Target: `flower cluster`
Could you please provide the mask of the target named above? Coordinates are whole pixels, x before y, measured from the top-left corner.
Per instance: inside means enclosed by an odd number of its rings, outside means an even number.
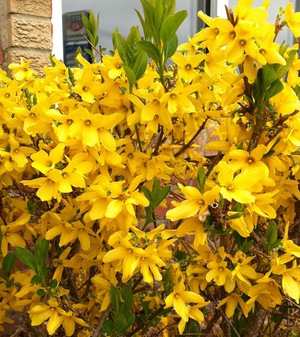
[[[291,323],[289,329],[296,328],[300,294],[299,182],[300,176],[300,90],[298,46],[283,46],[274,42],[282,27],[288,26],[298,39],[300,19],[289,4],[273,24],[266,21],[268,0],[257,8],[251,8],[252,1],[240,0],[234,11],[227,10],[228,18],[211,18],[199,11],[199,17],[208,25],[176,50],[170,26],[178,18],[167,5],[161,9],[156,1],[156,13],[166,13],[159,32],[145,41],[137,41],[133,31],[128,43],[136,42],[141,51],[137,59],[142,68],[143,51],[148,51],[151,59],[142,70],[124,59],[124,51],[117,42],[114,55],[104,55],[99,62],[89,63],[78,53],[78,67],[70,69],[52,56],[52,67],[44,67],[44,76],[37,76],[30,68],[30,61],[9,65],[12,77],[0,70],[0,224],[1,230],[0,327],[13,322],[8,314],[13,311],[40,336],[52,335],[60,331],[67,336],[143,336],[151,327],[161,331],[164,336],[171,336],[175,324],[180,333],[207,332],[216,321],[246,337],[257,315],[262,315],[265,335],[272,329],[278,333],[287,314]],[[161,74],[162,56],[170,57],[172,62]],[[212,132],[217,138],[202,145],[206,132]],[[159,41],[163,49],[154,47]]]

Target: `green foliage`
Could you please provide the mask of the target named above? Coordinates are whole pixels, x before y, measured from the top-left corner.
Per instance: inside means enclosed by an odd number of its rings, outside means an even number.
[[[144,41],[138,42],[139,47],[144,50],[147,54],[156,64],[158,73],[163,84],[164,82],[164,73],[168,59],[175,53],[178,45],[178,39],[176,33],[178,29],[187,16],[187,11],[184,10],[174,13],[175,9],[175,0],[162,1],[158,0],[141,0],[143,8],[144,19],[140,12],[136,10],[136,12],[140,20],[144,35]]]
[[[132,307],[134,302],[134,298],[132,289],[131,282],[128,282],[124,287],[118,288],[111,284],[109,295],[112,307],[112,311],[110,316],[102,325],[103,331],[113,337],[117,337],[126,332],[133,324],[135,320],[135,314],[130,311]]]
[[[88,17],[84,15],[82,15],[82,21],[86,30],[88,37],[90,43],[92,47],[92,49],[86,48],[85,50],[91,57],[93,62],[94,61],[96,60],[96,53],[99,40],[98,32],[100,24],[100,14],[98,13],[96,18],[95,16],[93,12],[94,11],[90,11]]]
[[[171,188],[170,186],[160,187],[160,182],[156,177],[155,179],[152,187],[152,191],[150,191],[147,187],[143,186],[141,188],[149,202],[150,202],[149,206],[146,209],[146,215],[145,226],[146,226],[150,223],[156,221],[156,217],[154,211],[167,196]]]
[[[288,57],[286,60],[286,65],[283,66],[278,64],[267,64],[258,70],[257,78],[256,79],[252,86],[253,92],[253,97],[255,101],[258,108],[258,112],[260,113],[262,109],[272,97],[276,95],[282,91],[284,87],[281,81],[281,79],[289,70],[295,57],[296,50],[292,50],[288,52]]]
[[[200,167],[199,168],[197,173],[196,184],[197,182],[197,187],[201,194],[204,194],[204,189],[206,180],[206,176],[204,167],[202,166]]]
[[[6,282],[6,286],[9,287],[12,285],[12,280],[10,280],[10,278],[11,272],[14,266],[16,258],[16,256],[14,253],[10,252],[4,257],[2,264],[2,268],[0,273],[0,277],[4,279]]]
[[[272,220],[269,224],[266,235],[267,242],[266,240],[266,246],[268,254],[269,254],[271,250],[279,245],[281,241],[282,240],[278,239],[278,226],[275,221]]]
[[[148,63],[148,59],[146,53],[138,46],[138,42],[141,41],[141,38],[138,27],[132,26],[129,35],[126,40],[119,32],[117,28],[113,34],[113,43],[115,51],[117,49],[123,63],[123,67],[130,85],[130,93],[132,90],[133,86],[144,74]]]
[[[43,239],[36,244],[34,254],[26,248],[16,246],[14,247],[16,255],[20,260],[23,263],[29,268],[33,270],[36,275],[32,278],[31,282],[35,284],[41,284],[46,287],[46,279],[48,271],[47,264],[47,260],[49,249],[49,240]]]

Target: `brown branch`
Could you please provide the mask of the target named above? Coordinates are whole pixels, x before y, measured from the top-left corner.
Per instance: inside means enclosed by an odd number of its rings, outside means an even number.
[[[174,156],[175,158],[182,154],[187,149],[192,145],[197,137],[200,133],[200,132],[204,130],[207,120],[208,119],[206,119],[198,130],[187,144],[183,145],[181,149],[176,153],[175,154]]]
[[[265,320],[266,315],[266,311],[259,303],[254,313],[254,315],[252,319],[251,324],[244,332],[243,337],[258,337],[260,333],[260,330]]]

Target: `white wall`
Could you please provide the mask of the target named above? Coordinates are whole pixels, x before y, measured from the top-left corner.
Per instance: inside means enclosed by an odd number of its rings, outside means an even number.
[[[100,12],[100,28],[99,32],[100,44],[107,49],[112,49],[111,35],[117,27],[120,33],[126,37],[129,33],[131,27],[140,24],[134,8],[140,11],[143,16],[142,8],[140,0],[111,0],[107,1],[95,0],[86,0],[82,1],[68,0],[62,0],[62,11],[63,13],[81,10],[92,10],[96,16]],[[196,31],[196,23],[198,19],[197,14],[197,0],[177,0],[176,11],[184,9],[188,11],[188,17],[181,26],[178,32],[179,42],[182,43],[187,41],[187,35],[193,35]],[[143,31],[140,29],[141,35]]]
[[[110,0],[106,1],[96,0],[52,0],[53,6],[53,52],[59,59],[63,59],[62,34],[62,14],[69,12],[81,10],[92,10],[95,14],[100,13],[100,26],[99,35],[101,45],[108,50],[113,48],[111,38],[112,34],[117,27],[122,35],[127,36],[132,25],[140,25],[138,18],[133,8],[137,8],[142,14],[140,0]],[[176,11],[184,9],[188,10],[188,17],[184,22],[178,31],[179,43],[187,42],[187,36],[196,33],[198,16],[197,15],[197,0],[177,0]],[[225,9],[225,4],[230,8],[237,5],[238,0],[211,0],[211,6],[212,16],[226,16]],[[297,0],[271,0],[271,4],[268,10],[269,14],[269,21],[274,23],[280,6],[286,6],[289,1],[295,2]],[[277,41],[280,43],[284,41],[290,45],[294,43],[292,35],[287,33],[287,29],[281,32]],[[263,0],[254,0],[253,6],[260,6]]]
[[[62,60],[63,60],[63,43],[62,22],[62,4],[61,0],[52,0],[52,17],[53,37],[53,41],[52,54],[56,56],[57,59]]]

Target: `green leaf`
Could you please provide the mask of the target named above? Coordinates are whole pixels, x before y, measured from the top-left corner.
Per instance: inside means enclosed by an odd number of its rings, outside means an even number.
[[[141,0],[141,3],[143,7],[144,19],[144,23],[143,28],[146,41],[147,40],[151,40],[153,37],[157,42],[158,40],[158,35],[156,30],[155,21],[155,7],[148,1],[150,0]]]
[[[102,329],[106,334],[111,335],[112,335],[112,332],[114,328],[114,323],[109,319],[108,319],[104,321],[102,325]]]
[[[139,80],[144,74],[146,70],[148,62],[148,59],[146,53],[142,51],[140,51],[133,67],[133,70],[135,74],[136,78],[136,80]]]
[[[176,32],[180,26],[187,16],[188,15],[186,10],[183,10],[168,16],[163,22],[161,27],[160,36],[161,39],[165,45]]]
[[[244,213],[244,205],[240,203],[236,202],[232,208],[232,211],[237,212]]]
[[[85,48],[84,51],[93,58],[94,54],[93,56],[93,53],[91,49]]]
[[[151,205],[153,208],[154,209],[159,206],[161,202],[165,199],[169,192],[171,188],[170,186],[166,186],[162,188],[160,188],[160,183],[159,179],[155,178],[152,189],[151,194],[151,202],[150,200]]]
[[[31,283],[34,284],[41,284],[43,283],[41,277],[38,275],[34,275],[31,280]]]
[[[47,265],[46,261],[48,256],[49,248],[49,241],[45,239],[44,239],[40,241],[39,241],[36,246],[35,249],[35,255],[36,263],[38,271],[38,274],[45,283],[48,271],[47,269]]]
[[[174,14],[175,8],[175,0],[166,0],[162,1],[163,3],[163,7],[164,17],[166,17],[172,14]]]
[[[82,15],[82,21],[85,28],[88,34],[88,32],[93,32],[93,28],[88,17],[84,15]]]
[[[288,57],[289,58],[285,59],[286,63],[287,64],[283,66],[278,64],[279,65],[274,65],[274,69],[276,73],[276,79],[279,79],[283,77],[290,69],[295,58],[295,56],[297,52],[297,50],[293,49],[288,52]]]
[[[132,291],[131,282],[128,282],[128,284],[120,290],[121,298],[121,303],[119,311],[126,315],[128,313],[129,313],[133,305],[134,301],[134,296]]]
[[[57,287],[58,283],[56,279],[52,279],[54,280],[51,280],[49,285],[51,289],[55,289]]]
[[[171,293],[173,287],[173,283],[171,277],[172,279],[172,266],[170,266],[163,275],[163,285],[165,294],[168,295]]]
[[[156,2],[155,11],[155,16],[154,18],[156,31],[159,32],[160,30],[163,18],[163,7],[162,2],[161,0],[157,0]]]
[[[266,64],[266,65],[262,67],[261,73],[262,77],[262,87],[263,87],[265,91],[273,82],[277,80],[276,71],[275,73],[274,66],[270,64]]]
[[[226,217],[226,220],[231,220],[239,218],[243,216],[245,214],[242,212],[236,212],[236,213],[230,216]]]
[[[41,289],[40,289],[36,291],[36,294],[41,297],[45,295],[46,294],[45,290]]]
[[[158,64],[159,62],[159,55],[160,55],[159,51],[156,46],[152,43],[148,41],[139,41],[137,44],[154,62]]]
[[[42,240],[38,242],[35,248],[35,255],[39,264],[41,264],[45,262],[47,258],[49,250],[49,241],[45,239],[42,239]]]
[[[131,87],[135,84],[136,80],[136,78],[135,74],[132,69],[129,68],[129,67],[124,64],[123,63],[123,67],[125,71],[125,73]]]
[[[36,261],[34,256],[30,251],[25,248],[15,246],[14,249],[17,256],[23,264],[24,263],[28,268],[32,269],[37,275],[37,268]]]
[[[177,49],[178,45],[178,38],[176,34],[174,34],[167,43],[164,48],[165,58],[166,60],[173,56]]]
[[[206,179],[207,178],[205,172],[205,170],[203,166],[202,166],[198,169],[196,181],[198,190],[199,190],[202,195],[204,194],[204,190]]]
[[[269,254],[271,250],[279,244],[280,240],[278,240],[278,226],[274,220],[272,220],[269,225],[266,233],[267,245],[267,250],[268,254]]]
[[[137,26],[132,26],[130,30],[130,34],[128,36],[126,40],[126,51],[128,62],[126,65],[130,67],[132,69],[137,59],[140,52],[140,48],[137,46],[137,42],[142,40],[139,31],[139,27]]]
[[[284,89],[284,87],[281,81],[279,79],[277,80],[271,84],[270,88],[268,89],[267,90],[265,94],[265,102],[266,102],[271,98],[276,95]]]
[[[114,321],[115,329],[117,330],[119,334],[122,334],[126,332],[126,330],[130,328],[133,324],[135,320],[135,315],[132,313],[125,315],[119,312],[113,312]]]
[[[112,36],[113,40],[113,42],[114,50],[118,50],[118,52],[122,61],[125,65],[129,65],[130,63],[130,61],[127,54],[127,43],[124,37],[120,34],[119,33],[118,29],[116,29]]]
[[[145,37],[146,39],[146,33],[147,29],[149,29],[146,24],[145,21],[139,11],[135,9],[135,11],[140,21],[141,25],[142,26]],[[148,37],[149,32],[147,35]]]
[[[120,303],[120,294],[119,289],[112,284],[110,285],[109,298],[113,308],[115,311],[119,311]]]
[[[151,202],[151,192],[147,187],[143,186],[141,186],[141,189],[148,200]]]
[[[167,187],[163,187],[158,193],[153,196],[154,200],[153,201],[153,205],[155,208],[160,205],[160,204],[167,196],[171,188],[170,186],[165,186]]]
[[[14,253],[10,252],[8,252],[8,253],[4,258],[2,263],[2,267],[4,274],[4,275],[7,280],[8,276],[9,278],[10,272],[15,262],[16,256]]]

